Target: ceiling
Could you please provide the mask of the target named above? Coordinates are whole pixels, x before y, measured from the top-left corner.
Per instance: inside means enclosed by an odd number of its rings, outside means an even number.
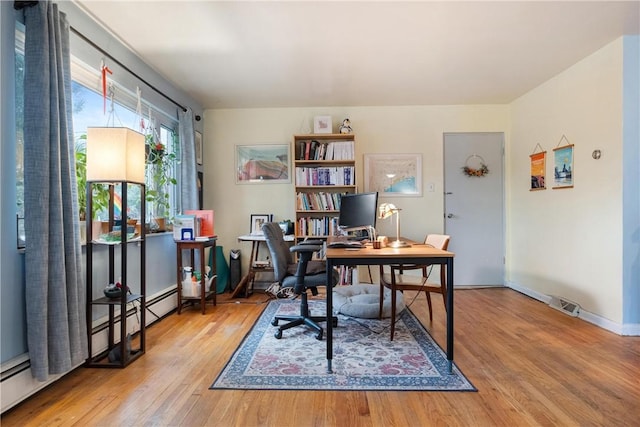
[[[75,0],[78,5],[134,51],[148,64],[200,103],[204,109],[221,108],[362,106],[484,104],[502,104],[510,102],[622,35],[640,33],[640,2],[589,1],[585,2],[565,1],[488,2],[480,1],[354,1],[350,2],[328,1],[128,1],[124,2]]]

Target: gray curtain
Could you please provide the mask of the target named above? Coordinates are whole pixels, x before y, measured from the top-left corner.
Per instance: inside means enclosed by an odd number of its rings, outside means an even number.
[[[66,16],[58,11],[57,5],[47,1],[41,1],[36,5],[25,9],[24,152],[24,177],[26,250],[25,259],[27,330],[28,347],[32,374],[38,381],[46,381],[49,375],[64,373],[83,362],[87,356],[86,305],[80,241],[72,120],[69,32]]]
[[[181,143],[181,155],[182,153],[180,172],[181,174],[180,187],[181,209],[183,213],[186,210],[194,210],[199,208],[198,198],[197,177],[197,170],[195,146],[195,139],[193,117],[193,111],[188,107],[186,111],[179,113],[179,136]]]

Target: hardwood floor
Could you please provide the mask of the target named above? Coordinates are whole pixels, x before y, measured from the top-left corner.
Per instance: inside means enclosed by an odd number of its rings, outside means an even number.
[[[230,301],[227,295],[220,296],[217,308],[208,307],[205,316],[196,308],[188,308],[180,315],[172,315],[148,329],[148,349],[145,355],[124,370],[80,368],[1,416],[2,426],[220,426],[557,426],[640,426],[640,337],[622,337],[552,309],[541,303],[509,289],[478,289],[455,291],[455,363],[477,388],[479,392],[413,392],[241,391],[208,389],[263,309],[266,296],[262,294]],[[424,296],[419,296],[411,308],[442,347],[446,341],[444,309],[436,295],[433,325],[429,323]]]

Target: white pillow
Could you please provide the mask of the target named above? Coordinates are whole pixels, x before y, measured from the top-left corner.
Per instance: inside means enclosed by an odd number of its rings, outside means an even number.
[[[357,284],[359,285],[341,286],[333,287],[333,304],[334,312],[353,317],[362,318],[374,319],[379,317],[379,286],[370,284]],[[384,296],[382,317],[387,318],[391,316],[391,290],[384,288]],[[400,313],[405,307],[403,295],[399,290],[396,294],[396,314]]]

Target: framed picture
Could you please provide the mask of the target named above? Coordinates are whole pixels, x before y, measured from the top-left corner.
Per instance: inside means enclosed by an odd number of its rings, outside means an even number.
[[[290,183],[290,178],[289,168],[290,160],[290,144],[266,144],[264,145],[236,145],[236,184],[259,183]]]
[[[422,193],[422,154],[364,154],[364,192],[370,192],[377,191],[380,196],[395,197],[420,197]]]
[[[573,188],[573,175],[574,171],[573,156],[573,144],[564,146],[554,149],[554,184],[553,189]]]
[[[202,134],[196,130],[195,135],[195,142],[196,160],[198,165],[202,165],[203,163],[203,149]]]
[[[272,222],[273,214],[251,214],[250,225],[250,235],[263,235],[262,226],[265,223]]]
[[[546,151],[543,151],[530,155],[531,171],[531,184],[530,191],[546,190],[545,180],[546,158]]]
[[[314,116],[314,133],[319,134],[332,134],[332,121],[331,116]]]
[[[204,185],[203,178],[203,172],[198,171],[197,174],[197,185],[198,197],[199,209],[202,210],[203,208],[203,183]]]

